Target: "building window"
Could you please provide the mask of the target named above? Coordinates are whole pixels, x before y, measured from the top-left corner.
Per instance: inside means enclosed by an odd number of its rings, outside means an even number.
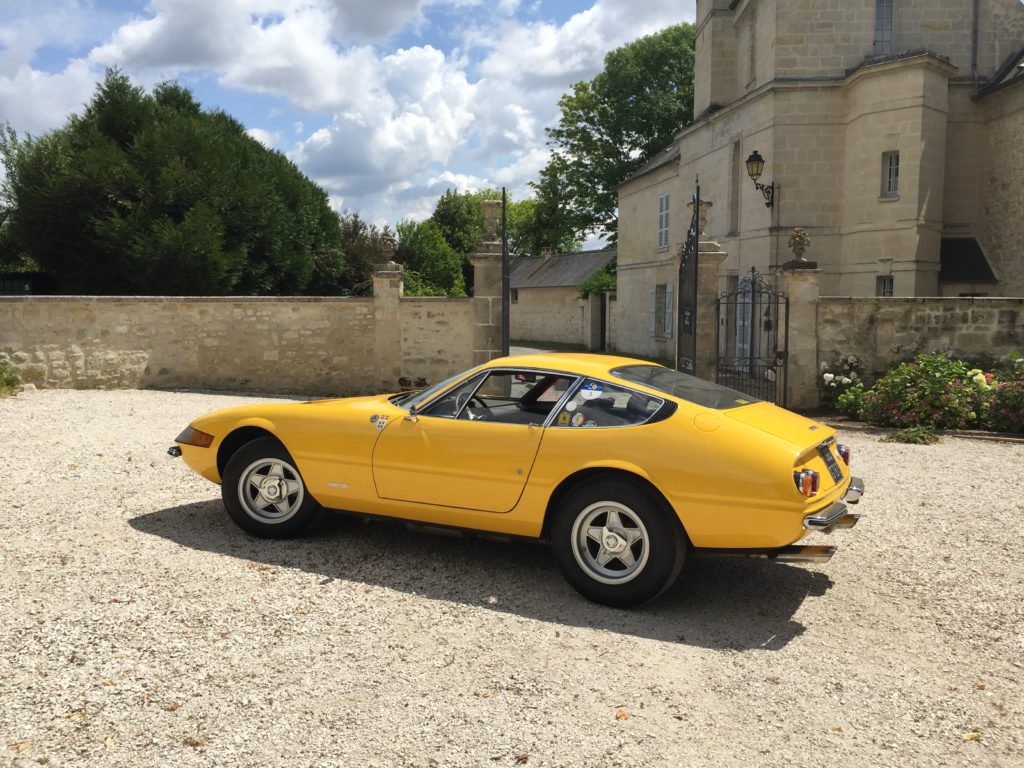
[[[880,55],[891,54],[893,50],[893,0],[876,0],[874,47],[874,53]]]
[[[664,248],[669,246],[669,203],[670,197],[667,193],[659,196],[658,233],[658,248]]]
[[[649,328],[650,335],[658,339],[668,339],[672,337],[674,324],[673,291],[674,286],[669,283],[655,285],[651,287],[651,304]]]
[[[518,289],[510,289],[510,299],[513,304],[518,303]]]
[[[885,275],[876,277],[876,296],[883,297],[890,297],[894,296],[894,279],[892,275]]]
[[[881,197],[898,197],[899,189],[899,151],[889,151],[882,154],[882,178]]]

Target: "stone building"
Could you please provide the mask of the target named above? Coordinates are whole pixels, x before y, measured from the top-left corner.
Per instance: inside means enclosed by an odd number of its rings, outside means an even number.
[[[540,256],[515,258],[510,264],[511,305],[510,310],[511,339],[579,345],[592,350],[603,349],[601,326],[608,314],[601,296],[581,297],[580,285],[616,258],[616,249],[609,249],[557,254],[545,249]]]
[[[676,283],[678,256],[691,218],[688,208],[698,176],[703,199],[711,201],[705,234],[727,253],[718,282],[725,291],[753,267],[769,275],[792,257],[786,243],[795,227],[806,229],[812,243],[805,257],[820,266],[822,295],[867,296],[1024,296],[1024,5],[1018,0],[697,0],[695,120],[668,149],[634,174],[619,189],[618,311],[612,342],[617,349],[670,358],[675,345],[662,324],[647,321],[665,287]],[[755,151],[766,161],[759,182],[773,190],[772,206],[749,178],[746,161]]]

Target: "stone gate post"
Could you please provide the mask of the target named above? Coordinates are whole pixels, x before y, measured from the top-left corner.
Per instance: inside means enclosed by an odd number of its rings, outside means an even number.
[[[401,338],[400,300],[404,292],[404,267],[392,261],[377,265],[373,278],[374,341],[378,359],[381,364],[379,385],[384,392],[394,389],[402,375],[403,360]]]
[[[821,269],[800,266],[809,262],[791,261],[784,265],[781,273],[783,289],[789,299],[789,314],[787,380],[787,407],[795,409],[808,409],[816,407],[819,403],[817,383],[818,361],[817,311],[820,286]]]
[[[711,381],[715,381],[719,351],[716,347],[716,338],[717,310],[719,294],[719,275],[721,267],[727,256],[718,243],[711,241],[703,241],[698,244],[697,284],[697,313],[696,376]]]
[[[476,244],[472,253],[468,254],[468,258],[474,269],[474,281],[473,308],[474,312],[473,353],[473,365],[479,365],[502,355],[502,298],[501,243],[497,233],[501,211],[501,200],[482,201],[485,220],[485,233],[482,241]]]

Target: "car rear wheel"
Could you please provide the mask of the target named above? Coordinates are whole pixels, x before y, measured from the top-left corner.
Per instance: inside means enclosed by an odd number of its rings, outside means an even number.
[[[284,538],[295,536],[306,530],[319,516],[321,508],[309,494],[303,480],[287,450],[277,441],[271,438],[261,438],[243,445],[228,461],[222,477],[222,498],[229,515],[236,524],[247,532],[261,537]]]
[[[592,482],[585,482],[568,493],[559,506],[551,528],[551,541],[556,559],[565,577],[576,590],[592,601],[616,607],[630,607],[654,599],[674,583],[683,565],[686,549],[684,534],[663,501],[641,485],[614,479],[605,479]]]

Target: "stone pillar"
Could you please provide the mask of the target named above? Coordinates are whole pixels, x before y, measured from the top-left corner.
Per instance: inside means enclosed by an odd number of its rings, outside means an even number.
[[[819,404],[817,383],[818,365],[817,310],[822,270],[800,266],[801,262],[788,262],[781,271],[782,287],[789,300],[787,383],[787,407],[793,409],[811,409]]]
[[[592,293],[585,298],[578,299],[578,305],[581,309],[582,319],[581,342],[587,351],[601,352],[601,345],[600,330],[602,319],[601,310],[602,306],[600,293]]]
[[[696,376],[711,381],[715,381],[719,351],[716,347],[717,335],[716,331],[719,290],[719,273],[727,255],[716,241],[703,241],[698,244],[697,289],[697,313]]]
[[[399,389],[399,380],[403,375],[403,358],[401,340],[401,326],[400,301],[404,292],[404,267],[392,261],[377,265],[373,278],[374,341],[379,368],[380,381],[379,385],[382,391],[390,391]]]
[[[501,213],[501,201],[490,200],[482,202],[485,221],[485,231],[483,239],[467,257],[474,268],[474,290],[473,301],[474,319],[473,364],[478,365],[501,356],[502,342],[501,334],[502,306],[501,243],[497,232]]]

